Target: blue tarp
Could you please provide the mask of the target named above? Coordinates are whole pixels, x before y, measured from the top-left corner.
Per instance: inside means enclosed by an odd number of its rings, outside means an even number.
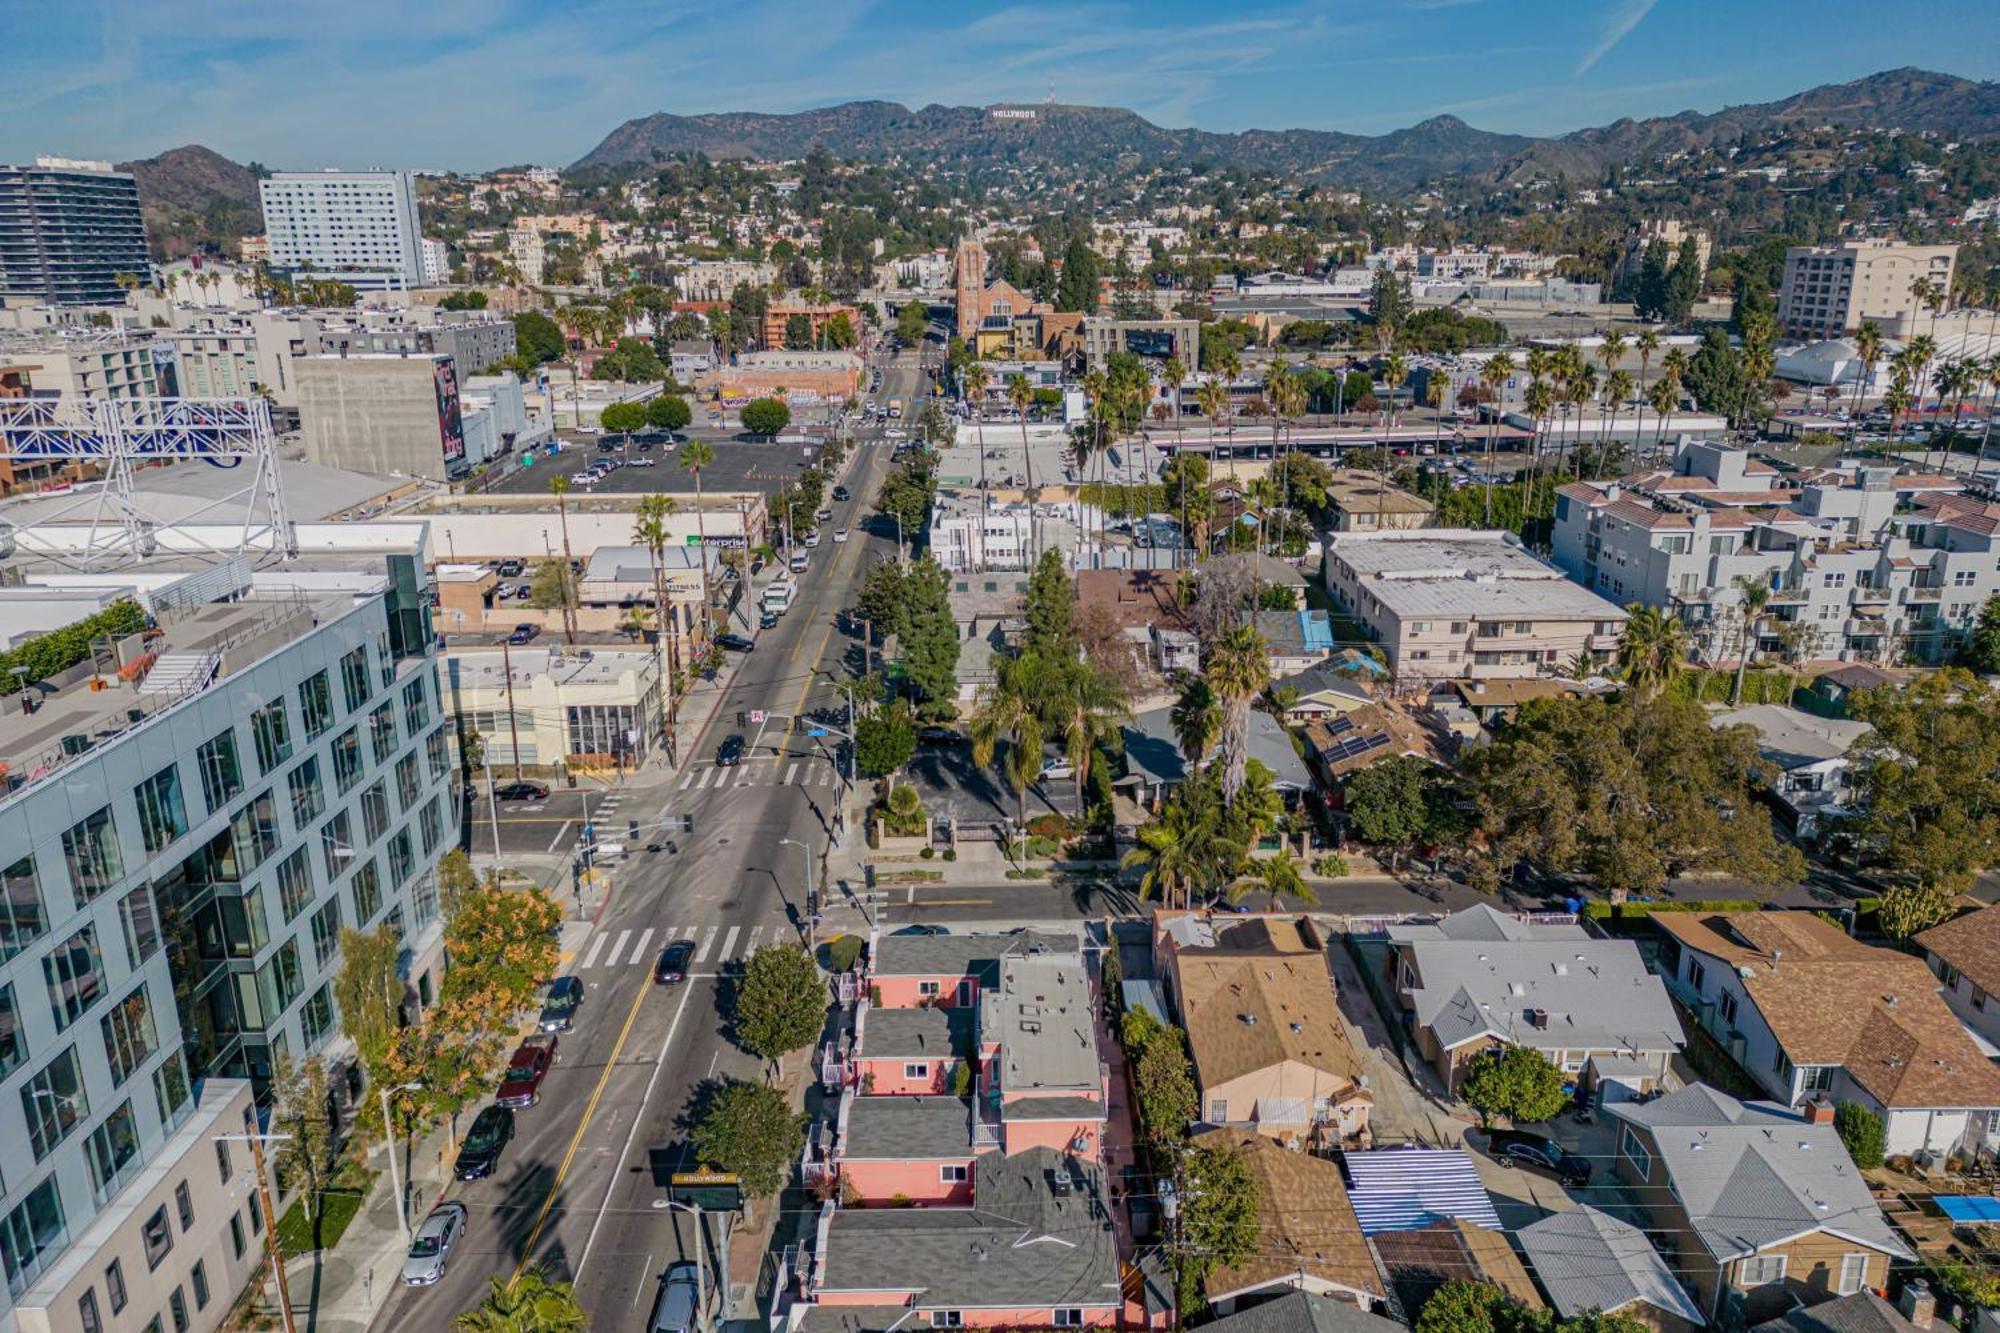
[[[1329,615],[1323,610],[1306,610],[1299,612],[1302,638],[1305,649],[1310,653],[1332,653],[1336,647]]]
[[[1949,1219],[1957,1223],[1974,1223],[1983,1224],[2000,1223],[2000,1199],[1992,1196],[1946,1196],[1938,1195],[1933,1200]]]

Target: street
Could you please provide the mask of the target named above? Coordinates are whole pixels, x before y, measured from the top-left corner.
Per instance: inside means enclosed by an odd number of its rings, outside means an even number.
[[[517,1113],[516,1132],[491,1179],[453,1184],[445,1194],[470,1209],[471,1228],[437,1287],[398,1291],[377,1316],[380,1328],[437,1327],[485,1297],[488,1277],[535,1265],[571,1282],[599,1328],[643,1319],[666,1263],[680,1253],[673,1221],[651,1171],[651,1151],[683,1142],[682,1113],[708,1079],[761,1077],[760,1063],[727,1040],[719,1004],[724,976],[760,945],[802,938],[807,871],[817,876],[840,794],[827,744],[786,723],[815,709],[846,707],[837,688],[850,641],[835,627],[869,560],[894,553],[894,537],[863,521],[889,461],[873,428],[861,433],[846,502],[836,503],[833,526],[852,526],[855,539],[818,550],[797,604],[741,658],[731,653],[733,677],[712,720],[672,774],[652,773],[603,795],[566,791],[500,811],[500,855],[557,855],[576,845],[587,802],[600,839],[624,839],[628,820],[638,822],[642,837],[616,869],[611,897],[562,970],[583,980],[586,998],[533,1107]],[[691,975],[680,987],[655,987],[650,968],[661,947],[675,938],[698,941]],[[914,354],[885,373],[883,394],[910,398],[919,382]],[[715,746],[736,730],[751,744],[741,766],[717,768]],[[482,804],[471,836],[475,852],[490,853],[495,835]],[[731,1273],[739,1297],[756,1281],[755,1269]],[[770,714],[762,725],[736,723],[754,710]],[[679,832],[681,817],[692,817],[693,832]]]

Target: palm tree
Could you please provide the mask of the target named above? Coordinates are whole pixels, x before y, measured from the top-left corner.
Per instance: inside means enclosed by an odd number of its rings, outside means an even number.
[[[1883,396],[1882,405],[1890,411],[1890,428],[1889,435],[1892,446],[1896,442],[1899,432],[1899,423],[1912,406],[1912,399],[1907,378],[1899,369],[1892,379],[1890,387]]]
[[[1641,363],[1637,389],[1643,395],[1647,387],[1647,378],[1653,358],[1658,354],[1661,344],[1658,332],[1650,327],[1641,331],[1635,338],[1634,345]],[[1641,420],[1635,428],[1635,439],[1644,426]]]
[[[1047,688],[1042,701],[1050,727],[1061,736],[1077,787],[1077,813],[1080,823],[1085,813],[1084,801],[1095,748],[1130,714],[1126,692],[1118,680],[1086,656],[1056,664],[1046,677]]]
[[[1880,357],[1883,338],[1879,327],[1873,320],[1864,320],[1855,333],[1853,341],[1862,369],[1855,386],[1853,413],[1858,419],[1860,413],[1863,394],[1873,376],[1874,368]]]
[[[1182,417],[1181,389],[1188,379],[1187,367],[1178,356],[1170,356],[1164,361],[1160,374],[1161,380],[1172,395],[1172,406],[1177,446],[1181,440]]]
[[[1742,645],[1732,689],[1731,707],[1739,705],[1749,657],[1761,635],[1761,628],[1765,610],[1771,598],[1773,590],[1767,579],[1749,575],[1738,575],[1732,580],[1741,600],[1741,614],[1743,618]]]
[[[589,1327],[589,1318],[576,1300],[571,1283],[552,1280],[538,1268],[524,1271],[510,1281],[499,1275],[490,1276],[491,1289],[479,1306],[455,1316],[451,1324],[456,1333],[580,1333]]]
[[[1679,388],[1677,380],[1664,374],[1661,378],[1655,381],[1646,395],[1647,402],[1656,411],[1656,430],[1654,444],[1650,452],[1656,456],[1659,451],[1660,436],[1668,419],[1677,406]]]
[[[957,377],[962,401],[973,414],[979,458],[981,515],[989,508],[986,472],[986,453],[983,446],[983,400],[990,378],[988,370],[981,363],[973,362],[962,370]]]
[[[1951,401],[1951,435],[1954,439],[1958,432],[1958,420],[1966,397],[1974,391],[1980,379],[1973,362],[1962,359],[1951,359],[1940,363],[1933,377],[1938,389],[1940,407],[1948,396]],[[1940,449],[1940,466],[1949,460],[1951,440],[1934,430]],[[1930,451],[1927,447],[1925,457],[1928,468]]]
[[[1204,877],[1209,868],[1207,852],[1214,839],[1209,831],[1201,827],[1202,814],[1191,801],[1170,799],[1158,816],[1138,829],[1136,844],[1120,861],[1123,868],[1145,867],[1138,892],[1143,899],[1159,899],[1168,906],[1191,904],[1192,890]]]
[[[1046,693],[1043,662],[1037,653],[1025,652],[1017,657],[997,657],[995,682],[987,689],[970,725],[974,763],[981,768],[993,765],[1000,739],[1009,741],[1002,773],[1017,794],[1018,826],[1026,836],[1025,791],[1040,776],[1044,735],[1042,717]]]
[[[662,674],[667,694],[666,736],[669,763],[677,762],[677,725],[678,685],[681,667],[676,632],[678,618],[670,606],[665,580],[664,553],[670,538],[665,519],[676,509],[674,498],[662,493],[650,493],[641,498],[636,508],[633,536],[635,543],[646,549],[651,559],[654,585],[654,621],[658,629],[657,645],[662,664]]]
[[[1209,649],[1204,674],[1218,701],[1223,721],[1219,737],[1219,756],[1222,764],[1221,789],[1225,800],[1233,799],[1242,788],[1247,760],[1250,705],[1269,684],[1270,674],[1265,642],[1251,623],[1232,629]]]
[[[1223,418],[1230,412],[1231,401],[1226,383],[1216,378],[1212,378],[1200,385],[1197,391],[1198,406],[1211,419],[1211,430],[1208,460],[1212,478],[1216,438],[1221,434]]]
[[[1288,461],[1292,451],[1292,424],[1304,411],[1307,399],[1307,391],[1300,375],[1286,372],[1271,384],[1272,405],[1275,417],[1284,426],[1285,438],[1283,460],[1283,502],[1288,524],[1290,519],[1289,493],[1292,471]]]
[[[1397,391],[1408,378],[1408,360],[1400,353],[1393,353],[1385,360],[1382,378],[1387,389],[1385,405],[1385,426],[1394,425],[1397,419],[1395,412]]]
[[[1989,359],[1984,368],[1984,374],[1987,385],[1992,391],[1992,398],[1988,406],[1980,451],[1973,470],[1974,480],[1977,480],[1990,442],[1993,414],[2000,409],[2000,354],[1996,354]],[[2000,304],[2000,295],[1996,295],[1996,304]]]
[[[702,478],[703,469],[714,462],[715,455],[711,445],[695,438],[684,445],[677,454],[678,463],[693,474],[696,490],[696,511],[699,558],[701,569],[702,601],[700,642],[705,644],[712,633],[711,612],[711,596],[708,551],[706,546]]]
[[[1663,375],[1674,387],[1674,407],[1678,408],[1678,392],[1685,382],[1691,361],[1683,348],[1676,346],[1668,349],[1662,360]],[[1665,426],[1671,422],[1663,422],[1656,432],[1656,451]],[[1673,409],[1669,408],[1669,416]]]
[[[1103,462],[1109,450],[1106,428],[1110,407],[1110,387],[1108,378],[1103,371],[1091,371],[1085,375],[1082,386],[1086,397],[1088,413],[1088,433],[1082,445],[1085,476],[1101,476]],[[1105,542],[1105,524],[1108,507],[1105,502],[1104,490],[1106,483],[1099,481],[1099,533],[1097,546],[1100,565]]]
[[[1493,458],[1495,446],[1495,433],[1500,416],[1499,391],[1514,374],[1515,368],[1512,358],[1503,352],[1497,352],[1486,361],[1479,371],[1479,380],[1495,397],[1488,424],[1485,455],[1485,525],[1490,528],[1492,524]]]
[[[1552,415],[1556,400],[1556,391],[1546,381],[1536,380],[1530,383],[1524,395],[1525,403],[1532,421],[1531,460],[1522,511],[1524,529],[1532,513],[1542,462],[1543,426]]]
[[[1280,910],[1283,898],[1293,898],[1309,909],[1320,905],[1316,893],[1304,880],[1300,861],[1287,847],[1276,855],[1254,863],[1249,877],[1232,884],[1225,895],[1232,904],[1237,903],[1259,888],[1270,896],[1269,910]]]
[[[556,475],[549,478],[548,489],[558,502],[564,559],[562,584],[564,592],[563,615],[565,639],[567,644],[573,645],[575,641],[575,581],[567,523],[566,496],[571,487],[567,477]]]
[[[1196,676],[1186,686],[1170,709],[1169,720],[1189,772],[1198,768],[1206,757],[1222,726],[1222,713],[1213,689],[1205,679]]]
[[[1686,630],[1680,619],[1657,608],[1634,603],[1628,609],[1628,619],[1618,652],[1619,671],[1642,699],[1655,696],[1670,685],[1684,667],[1687,654]]]
[[[1928,381],[1927,369],[1937,353],[1936,341],[1927,335],[1921,335],[1908,343],[1904,350],[1910,383],[1914,396],[1912,411],[1913,415],[1921,413],[1925,386]]]
[[[1616,433],[1616,419],[1620,408],[1634,394],[1634,382],[1630,373],[1620,369],[1614,369],[1605,378],[1604,396],[1612,431]],[[1603,464],[1603,451],[1600,450],[1599,466],[1601,471]],[[1635,441],[1637,429],[1635,424]]]

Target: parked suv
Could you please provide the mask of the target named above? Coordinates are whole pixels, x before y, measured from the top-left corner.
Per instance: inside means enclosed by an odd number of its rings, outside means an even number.
[[[1555,1175],[1565,1186],[1578,1187],[1588,1184],[1592,1170],[1591,1162],[1583,1158],[1569,1153],[1554,1141],[1543,1136],[1516,1130],[1493,1130],[1488,1133],[1488,1150],[1504,1167],[1524,1166]]]

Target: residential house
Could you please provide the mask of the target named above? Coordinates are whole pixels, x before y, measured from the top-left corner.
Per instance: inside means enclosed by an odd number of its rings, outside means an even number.
[[[1650,1103],[1620,1103],[1607,1108],[1620,1123],[1614,1170],[1621,1183],[1637,1191],[1648,1231],[1672,1245],[1671,1262],[1710,1323],[1744,1324],[1774,1317],[1793,1307],[1885,1286],[1891,1260],[1912,1261],[1917,1257],[1888,1225],[1832,1125],[1832,1107],[1817,1102],[1804,1116],[1772,1103],[1744,1103],[1706,1084],[1692,1084]]]
[[[1844,718],[1849,716],[1854,695],[1870,690],[1907,684],[1916,674],[1908,669],[1882,667],[1866,663],[1851,663],[1822,672],[1810,681],[1803,692],[1802,702],[1810,710],[1822,716]]]
[[[1344,1300],[1294,1290],[1278,1297],[1242,1307],[1203,1326],[1212,1333],[1404,1333],[1405,1326],[1381,1315],[1366,1313]]]
[[[1097,1048],[1094,995],[1081,952],[1072,950],[1013,955],[1000,958],[998,984],[980,990],[975,1139],[982,1144],[995,1144],[1010,1155],[1040,1145],[1083,1160],[1096,1161],[1102,1152],[1110,1076]]]
[[[864,1092],[880,1096],[902,1096],[942,1093],[951,1089],[957,1067],[974,1059],[974,1010],[969,1006],[933,1005],[915,1008],[857,1007],[854,1042],[854,1077]]]
[[[1646,1233],[1627,1221],[1585,1204],[1573,1210],[1552,1213],[1516,1231],[1516,1237],[1557,1312],[1566,1319],[1577,1319],[1588,1313],[1623,1314],[1657,1333],[1692,1333],[1708,1324],[1705,1315]]]
[[[864,1206],[963,1204],[971,1201],[975,1152],[972,1137],[972,1107],[969,1098],[953,1096],[864,1095],[852,1086],[845,1091],[838,1112],[835,1154],[843,1190]]]
[[[1665,938],[1659,961],[1664,975],[1707,1030],[1775,1101],[1790,1108],[1821,1097],[1837,1102],[1857,1101],[1884,1118],[1888,1153],[1946,1155],[1991,1147],[2000,1118],[2000,1076],[1939,994],[1939,979],[1917,957],[1861,944],[1812,912],[1776,912],[1658,913],[1652,919]]]
[[[1197,1135],[1195,1145],[1234,1153],[1257,1185],[1259,1237],[1248,1258],[1212,1269],[1204,1283],[1207,1304],[1222,1316],[1293,1290],[1343,1301],[1364,1312],[1382,1311],[1388,1293],[1349,1201],[1339,1165],[1327,1158],[1288,1149],[1260,1133],[1224,1128]]]
[[[1373,703],[1375,691],[1367,680],[1322,662],[1290,675],[1274,679],[1273,695],[1290,694],[1291,702],[1284,710],[1282,720],[1288,725],[1297,725],[1313,719],[1329,719]]]
[[[1391,979],[1419,1054],[1456,1095],[1470,1061],[1485,1050],[1511,1045],[1530,1046],[1608,1102],[1656,1091],[1667,1083],[1671,1058],[1685,1040],[1665,987],[1647,969],[1636,943],[1594,938],[1576,924],[1540,923],[1510,916],[1483,904],[1455,913],[1436,924],[1391,927]]]
[[[1436,694],[1449,693],[1486,728],[1491,729],[1495,723],[1510,722],[1523,704],[1534,700],[1571,698],[1595,692],[1584,682],[1556,679],[1475,679],[1453,681],[1437,688]]]
[[[1074,952],[1077,946],[1074,935],[1026,931],[1019,934],[907,935],[879,933],[871,942],[868,972],[869,1002],[873,1008],[916,1008],[924,1005],[969,1006],[976,1004],[982,987],[990,987],[998,982],[1000,960],[1009,957]]]
[[[1866,722],[1822,717],[1786,705],[1760,704],[1709,716],[1709,725],[1717,730],[1747,725],[1757,732],[1759,756],[1772,765],[1776,775],[1763,785],[1788,832],[1805,839],[1818,832],[1824,818],[1846,814],[1851,793],[1849,756],[1854,746],[1874,728]]]
[[[1369,704],[1349,712],[1308,722],[1303,730],[1308,762],[1336,806],[1348,776],[1385,758],[1404,754],[1439,762],[1437,744],[1430,730],[1392,703]]]
[[[1367,1240],[1405,1317],[1415,1322],[1437,1289],[1451,1282],[1468,1282],[1495,1287],[1524,1308],[1538,1311],[1545,1308],[1539,1291],[1504,1233],[1461,1218],[1444,1218],[1403,1229],[1374,1234]]]
[[[1339,532],[1367,532],[1422,528],[1429,525],[1434,511],[1432,503],[1373,474],[1356,469],[1335,469],[1327,487],[1327,506],[1332,530]]]
[[[1140,713],[1122,727],[1127,775],[1114,781],[1114,787],[1130,789],[1149,807],[1156,806],[1171,790],[1187,779],[1187,765],[1171,723],[1171,708],[1164,707]],[[1278,720],[1267,713],[1255,709],[1249,713],[1247,754],[1272,772],[1275,789],[1290,798],[1312,789],[1313,779]],[[1204,766],[1215,758],[1212,753],[1203,760]]]
[[[1303,610],[1307,604],[1307,578],[1298,567],[1288,561],[1259,552],[1232,557],[1247,563],[1259,590],[1283,588],[1291,599],[1293,608]]]
[[[1919,1279],[1906,1282],[1897,1304],[1892,1306],[1873,1291],[1865,1290],[1814,1305],[1795,1308],[1779,1317],[1755,1326],[1751,1333],[1930,1333],[1937,1323],[1936,1301],[1927,1284]],[[1981,1314],[1976,1325],[1990,1325],[1990,1319]]]
[[[1329,614],[1322,610],[1289,610],[1254,612],[1253,623],[1264,643],[1269,675],[1274,679],[1298,673],[1325,660],[1334,650],[1335,642]]]
[[[2000,989],[2000,907],[1987,907],[1958,917],[1916,935],[1915,942],[1923,948],[1925,961],[1940,983],[1941,997],[1989,1057],[2000,1056]]]
[[[1365,1085],[1363,1064],[1338,1013],[1322,939],[1309,918],[1273,914],[1242,917],[1186,912],[1155,915],[1154,946],[1156,970],[1164,979],[1188,1042],[1203,1124],[1252,1131],[1295,1145],[1367,1145],[1374,1097]]]
[[[1364,1235],[1371,1237],[1429,1226],[1440,1221],[1462,1221],[1483,1229],[1500,1232],[1501,1222],[1472,1157],[1463,1149],[1379,1149],[1344,1156],[1349,1182],[1349,1197]]]

